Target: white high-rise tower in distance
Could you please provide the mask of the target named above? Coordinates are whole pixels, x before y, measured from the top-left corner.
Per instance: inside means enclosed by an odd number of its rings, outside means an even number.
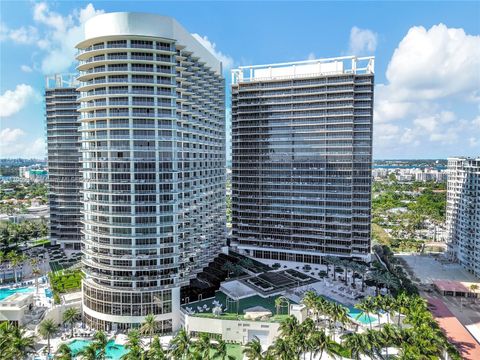
[[[449,250],[454,257],[470,272],[480,278],[480,157],[472,158],[458,157],[448,159],[447,205],[446,212],[446,221],[449,246]]]
[[[83,265],[85,276],[83,283],[83,309],[87,324],[98,329],[126,329],[142,322],[147,314],[155,314],[162,333],[179,329],[180,288],[188,283],[218,253],[225,242],[225,151],[224,82],[221,63],[188,32],[172,18],[150,14],[134,13],[108,13],[93,18],[85,23],[85,39],[78,44],[80,108],[82,155],[84,220],[83,239]]]

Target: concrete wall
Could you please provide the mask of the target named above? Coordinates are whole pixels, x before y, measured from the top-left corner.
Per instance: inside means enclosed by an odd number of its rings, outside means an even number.
[[[221,335],[223,340],[245,344],[254,336],[262,337],[262,345],[269,346],[273,343],[278,334],[280,323],[276,322],[253,321],[237,320],[227,320],[215,318],[208,318],[185,315],[185,327],[188,332],[201,332],[217,334]]]

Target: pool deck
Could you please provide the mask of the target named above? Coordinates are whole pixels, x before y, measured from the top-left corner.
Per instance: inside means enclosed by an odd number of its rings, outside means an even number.
[[[462,358],[468,360],[476,360],[480,359],[480,345],[448,308],[444,302],[441,299],[432,297],[427,297],[427,300],[431,306],[433,315],[448,338],[452,343],[456,345],[461,354]]]

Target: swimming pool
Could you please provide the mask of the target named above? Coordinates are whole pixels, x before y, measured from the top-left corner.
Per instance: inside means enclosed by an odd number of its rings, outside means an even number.
[[[45,293],[46,297],[51,298],[53,297],[53,293],[50,289],[46,288],[45,291]]]
[[[21,288],[9,289],[8,288],[0,289],[0,301],[16,293],[26,293],[31,292],[35,289],[26,287],[25,288]]]
[[[118,360],[129,351],[122,345],[114,344],[116,343],[112,340],[107,343],[106,350],[106,359],[111,360]],[[75,356],[83,349],[89,345],[93,340],[74,340],[68,344],[68,345],[72,351],[72,355]]]
[[[378,321],[377,317],[372,315],[368,315],[368,316],[360,310],[357,309],[353,306],[348,306],[342,303],[327,296],[323,295],[321,295],[325,298],[330,301],[338,303],[348,308],[348,316],[354,320],[363,324],[364,324],[368,325],[372,323],[372,324]],[[358,317],[359,318],[356,317],[360,314],[363,314]]]

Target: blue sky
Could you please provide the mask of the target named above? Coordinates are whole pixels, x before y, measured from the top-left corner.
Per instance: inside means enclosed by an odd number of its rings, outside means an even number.
[[[42,99],[45,73],[74,71],[74,45],[82,38],[82,23],[99,12],[130,11],[151,12],[174,17],[223,61],[227,68],[226,75],[229,81],[229,68],[242,65],[282,62],[343,55],[375,55],[376,89],[374,127],[374,158],[440,158],[455,155],[480,156],[480,2],[201,2],[172,2],[106,1],[102,2],[60,1],[51,2],[2,0],[0,4],[0,157],[29,156],[44,156],[44,105]]]

